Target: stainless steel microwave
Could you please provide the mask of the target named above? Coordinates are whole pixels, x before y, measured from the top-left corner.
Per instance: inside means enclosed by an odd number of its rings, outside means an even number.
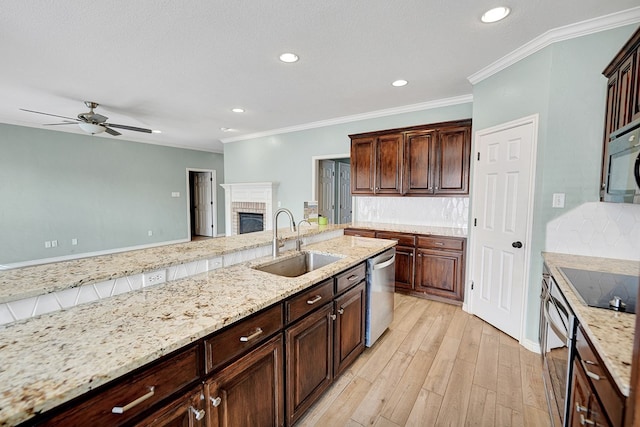
[[[640,204],[640,119],[633,122],[611,134],[611,138],[608,144],[607,157],[605,164],[606,169],[605,174],[605,180],[603,192],[603,201],[629,203],[636,203]]]

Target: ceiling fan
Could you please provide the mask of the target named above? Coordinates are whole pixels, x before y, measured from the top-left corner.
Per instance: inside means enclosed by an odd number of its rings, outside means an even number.
[[[113,136],[118,136],[122,134],[112,128],[148,133],[160,133],[150,129],[111,123],[107,123],[108,118],[100,114],[94,112],[94,109],[98,107],[99,103],[88,101],[83,102],[91,111],[78,114],[76,119],[69,117],[21,108],[20,110],[28,112],[62,118],[67,120],[61,123],[44,124],[44,126],[50,126],[76,124],[84,131],[93,135],[105,132]]]

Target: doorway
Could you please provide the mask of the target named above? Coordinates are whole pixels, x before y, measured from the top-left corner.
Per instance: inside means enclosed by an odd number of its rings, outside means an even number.
[[[538,120],[538,114],[476,132],[473,200],[471,252],[472,261],[470,311],[479,317],[521,342],[523,335],[531,251],[531,243]]]
[[[312,199],[318,202],[318,214],[327,218],[329,223],[334,224],[352,223],[352,198],[350,184],[350,159],[348,154],[342,155],[317,156],[312,158]]]
[[[190,240],[200,240],[204,238],[211,238],[217,235],[216,228],[216,195],[215,191],[216,185],[216,170],[191,169],[187,169],[188,199],[188,227]]]

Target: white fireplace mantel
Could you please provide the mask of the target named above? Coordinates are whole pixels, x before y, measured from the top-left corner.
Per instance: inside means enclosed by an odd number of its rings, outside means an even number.
[[[274,182],[255,182],[253,183],[243,183],[221,184],[225,191],[225,226],[226,236],[237,234],[237,231],[233,230],[233,221],[232,204],[235,202],[263,203],[266,205],[264,222],[265,226],[265,230],[270,230],[274,227],[272,223],[273,209],[275,204],[276,190],[278,183]]]

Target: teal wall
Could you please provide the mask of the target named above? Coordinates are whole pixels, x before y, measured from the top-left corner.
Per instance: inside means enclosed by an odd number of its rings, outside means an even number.
[[[472,114],[472,103],[466,103],[457,105],[347,123],[247,140],[228,143],[224,145],[225,183],[250,182],[261,182],[270,181],[279,183],[277,190],[277,199],[281,202],[281,206],[291,209],[296,219],[303,218],[303,202],[311,199],[312,175],[311,177],[312,157],[317,156],[349,154],[350,150],[349,134],[460,119],[470,118]]]
[[[539,117],[538,144],[533,215],[532,258],[530,268],[526,338],[537,342],[538,310],[542,260],[540,254],[544,249],[547,222],[586,202],[598,201],[606,84],[602,71],[638,26],[631,25],[553,44],[473,86],[473,126],[475,131],[537,113]],[[551,208],[552,193],[566,193],[565,209]]]
[[[187,238],[187,168],[215,169],[218,183],[223,183],[223,156],[219,154],[140,143],[107,137],[96,137],[2,124],[0,124],[0,242],[0,265],[13,263],[179,240]],[[218,211],[217,226],[219,232],[224,232],[224,193],[218,184],[217,194]],[[58,247],[45,250],[44,241],[58,240]],[[180,192],[180,198],[171,198],[171,192]],[[78,245],[71,246],[71,238],[78,238]],[[153,230],[153,236],[146,235],[148,230]]]

